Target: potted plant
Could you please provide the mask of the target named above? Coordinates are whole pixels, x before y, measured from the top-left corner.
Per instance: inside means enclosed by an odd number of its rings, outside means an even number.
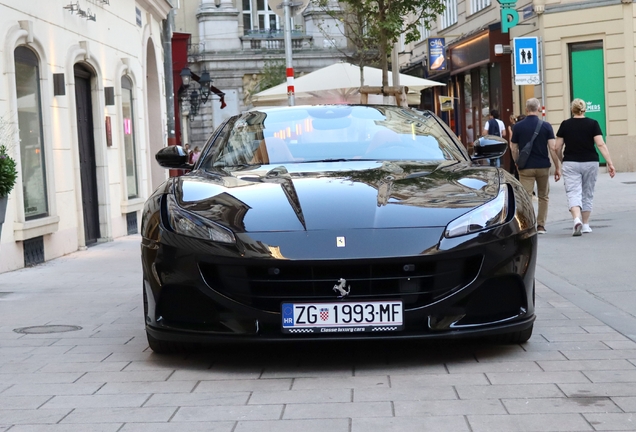
[[[16,182],[18,173],[17,172],[15,160],[8,154],[8,145],[13,143],[16,136],[12,133],[14,128],[0,116],[0,234],[5,217],[9,194],[12,190]]]

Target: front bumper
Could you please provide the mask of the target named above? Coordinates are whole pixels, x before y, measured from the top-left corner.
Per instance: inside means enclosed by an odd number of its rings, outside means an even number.
[[[242,341],[410,339],[476,337],[521,331],[531,327],[534,320],[534,271],[536,260],[536,234],[535,229],[514,233],[505,224],[495,233],[481,233],[451,242],[441,241],[440,247],[415,256],[340,261],[342,270],[334,270],[342,277],[347,278],[346,269],[385,261],[424,262],[465,262],[479,258],[478,269],[465,271],[463,277],[453,279],[458,285],[418,302],[411,301],[414,294],[398,290],[394,294],[386,293],[385,298],[402,298],[404,303],[404,330],[397,332],[304,334],[283,334],[281,330],[281,315],[278,309],[248,302],[250,285],[235,275],[227,279],[228,268],[234,266],[246,267],[250,264],[266,267],[276,263],[290,265],[294,260],[276,260],[253,253],[248,257],[236,253],[229,248],[218,246],[213,250],[206,243],[193,239],[186,239],[169,232],[162,232],[161,242],[150,242],[145,239],[142,245],[146,331],[157,340],[203,343]],[[310,299],[292,295],[283,299],[287,302],[333,301],[335,296],[321,297],[320,292]],[[215,279],[208,270],[211,266],[223,269]],[[364,300],[352,296],[346,300]],[[328,279],[332,287],[334,280]]]

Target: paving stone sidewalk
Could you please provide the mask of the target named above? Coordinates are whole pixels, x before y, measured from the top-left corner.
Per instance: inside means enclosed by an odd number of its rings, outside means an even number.
[[[490,345],[475,342],[337,343],[220,346],[211,352],[161,357],[149,351],[143,331],[139,236],[129,236],[63,257],[33,268],[0,274],[0,431],[22,432],[77,431],[212,431],[216,432],[355,431],[504,431],[636,431],[636,343],[593,308],[582,307],[560,279],[537,280],[537,319],[534,336],[524,345]],[[15,333],[16,328],[45,325],[81,325],[81,330],[62,333],[34,334]],[[614,213],[629,210],[629,203],[615,203]],[[571,237],[553,234],[552,243],[571,241]],[[610,310],[619,310],[614,304],[603,303]],[[564,221],[556,218],[553,227]]]

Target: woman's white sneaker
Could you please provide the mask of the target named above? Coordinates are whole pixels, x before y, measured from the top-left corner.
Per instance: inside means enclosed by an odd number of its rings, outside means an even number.
[[[582,234],[582,225],[581,221],[578,217],[574,219],[573,234],[571,235],[576,236],[581,236]]]
[[[582,224],[582,227],[581,232],[584,233],[591,233],[593,232],[589,224]]]

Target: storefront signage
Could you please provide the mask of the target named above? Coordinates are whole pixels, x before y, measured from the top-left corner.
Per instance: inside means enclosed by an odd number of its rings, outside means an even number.
[[[453,109],[453,98],[449,96],[438,95],[438,99],[439,97],[440,109],[442,111],[452,111]]]
[[[453,75],[471,68],[478,67],[480,63],[489,61],[490,57],[490,43],[489,32],[484,32],[462,43],[449,47],[450,55],[450,70]]]
[[[572,44],[572,48],[569,67],[571,72],[571,94],[573,98],[579,98],[586,101],[586,116],[597,121],[600,126],[604,137],[606,133],[607,111],[605,91],[605,69],[606,65],[604,55],[604,49],[602,41],[585,44]],[[599,154],[601,163],[605,162],[604,158]]]
[[[520,37],[513,39],[514,53],[514,72],[516,85],[534,85],[540,83],[538,60],[538,37]]]
[[[447,70],[447,63],[445,53],[445,38],[428,38],[428,70],[431,72],[439,72]]]
[[[508,29],[515,27],[519,21],[519,17],[518,13],[515,8],[517,0],[498,0],[501,6],[501,23],[502,33],[508,33]]]
[[[522,9],[523,15],[523,20],[528,19],[534,16],[534,9],[532,4],[529,4]]]

